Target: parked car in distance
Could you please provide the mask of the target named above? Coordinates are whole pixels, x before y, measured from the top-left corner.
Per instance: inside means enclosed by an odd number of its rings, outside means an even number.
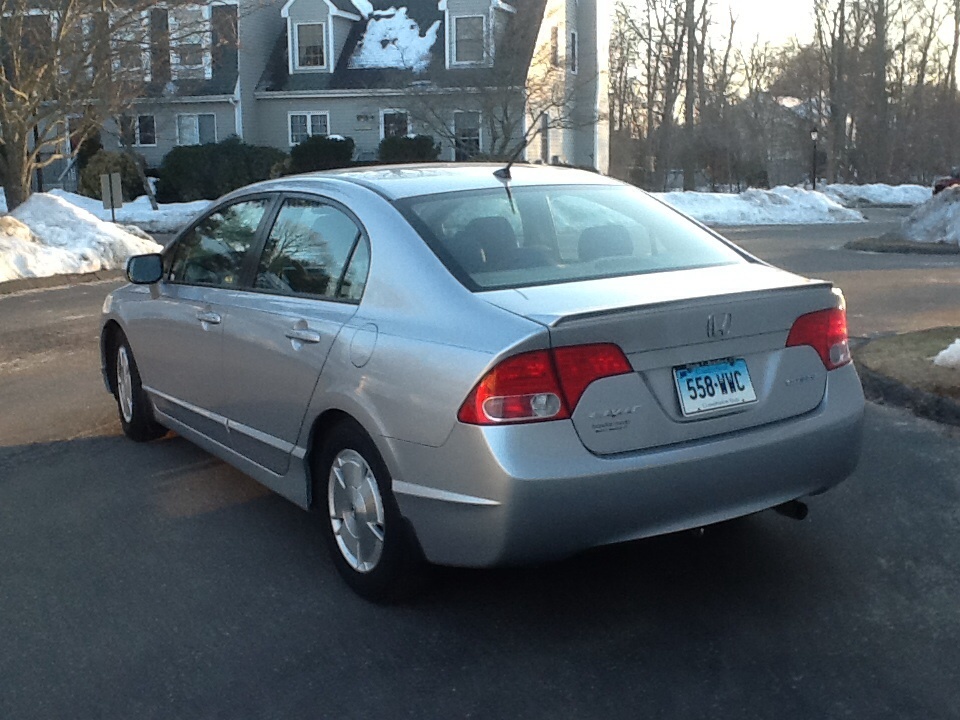
[[[797,499],[834,487],[854,470],[859,458],[864,400],[848,347],[844,299],[830,283],[801,277],[766,264],[636,188],[590,172],[547,167],[437,164],[316,173],[260,183],[226,195],[178,235],[160,254],[135,257],[127,265],[130,284],[114,291],[104,303],[101,348],[105,383],[117,400],[122,430],[134,440],[151,440],[172,429],[304,508],[320,513],[335,567],[356,592],[373,600],[400,593],[422,562],[478,567],[558,559],[589,548],[703,526],[776,507],[798,513]]]
[[[934,183],[933,188],[933,196],[938,194],[947,188],[960,184],[960,168],[955,168],[951,170],[950,175],[938,178]]]

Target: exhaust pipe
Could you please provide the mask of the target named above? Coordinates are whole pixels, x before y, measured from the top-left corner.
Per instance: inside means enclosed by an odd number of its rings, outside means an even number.
[[[773,509],[779,514],[795,520],[802,520],[807,517],[809,510],[808,506],[803,502],[799,500],[792,500],[774,507]]]

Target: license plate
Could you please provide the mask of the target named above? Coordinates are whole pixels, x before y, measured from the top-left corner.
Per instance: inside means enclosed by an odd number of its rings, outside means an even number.
[[[746,362],[742,359],[730,359],[709,362],[697,365],[674,368],[675,381],[683,415],[688,416],[724,408],[734,407],[755,402],[757,398],[749,374]]]

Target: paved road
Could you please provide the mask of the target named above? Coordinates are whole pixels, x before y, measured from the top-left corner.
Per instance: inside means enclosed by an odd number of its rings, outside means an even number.
[[[866,237],[877,237],[897,226],[905,210],[878,209],[865,211],[871,222],[863,224],[720,229],[722,233],[752,253],[774,264],[808,276],[828,279],[842,288],[848,301],[848,319],[851,335],[865,337],[892,332],[903,332],[932,327],[960,325],[960,255],[912,255],[854,252],[841,249],[848,241]]]
[[[96,312],[111,283],[104,283],[0,298],[0,718],[678,718],[956,718],[960,700],[960,469],[960,431],[943,428],[893,409],[869,406],[863,464],[850,481],[811,502],[811,516],[801,524],[767,513],[696,537],[686,534],[595,551],[565,563],[530,569],[490,571],[439,570],[423,600],[404,607],[372,607],[344,589],[323,551],[318,521],[177,437],[139,446],[120,437],[111,398],[103,392],[97,365]],[[801,261],[826,254],[823,274],[852,271],[845,255],[784,245],[792,229],[745,232],[739,240],[763,254],[765,245]],[[883,277],[901,280],[911,272],[885,268]]]

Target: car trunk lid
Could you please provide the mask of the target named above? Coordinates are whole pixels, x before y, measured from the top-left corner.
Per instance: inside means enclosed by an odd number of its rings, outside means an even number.
[[[599,455],[635,451],[733,432],[797,416],[816,408],[823,398],[827,370],[812,347],[785,347],[790,329],[798,316],[838,304],[829,282],[813,281],[758,263],[749,263],[628,277],[482,293],[489,303],[546,325],[554,347],[595,343],[616,343],[625,353],[634,372],[596,381],[586,389],[571,418],[585,446]]]

